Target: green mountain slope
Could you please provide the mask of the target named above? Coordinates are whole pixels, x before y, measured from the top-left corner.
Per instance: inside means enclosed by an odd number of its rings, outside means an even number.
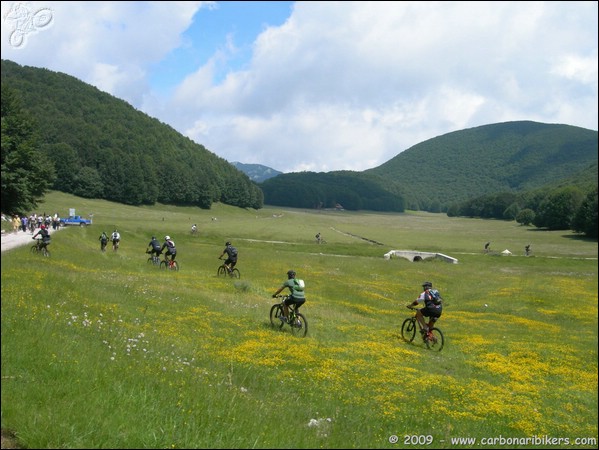
[[[40,145],[50,161],[55,164],[57,176],[54,189],[84,197],[105,199],[133,205],[161,203],[209,208],[213,202],[221,202],[235,206],[258,208],[263,206],[262,191],[243,173],[226,161],[182,135],[167,125],[136,110],[132,106],[73,77],[44,69],[22,66],[10,61],[2,60],[1,83],[18,95],[24,108],[38,126]]]
[[[495,192],[520,192],[558,183],[562,180],[575,177],[579,172],[588,171],[594,164],[596,177],[598,146],[598,132],[568,125],[539,123],[528,121],[520,121],[487,125],[446,134],[413,146],[382,165],[365,172],[396,180],[411,201],[420,205],[432,201],[448,204]]]
[[[584,188],[597,184],[598,132],[568,125],[518,121],[483,126],[454,132],[431,139],[414,146],[378,167],[361,172],[340,171],[317,175],[313,173],[282,174],[261,184],[267,204],[303,207],[318,205],[331,208],[338,202],[348,209],[366,209],[384,211],[396,211],[403,208],[415,210],[445,211],[452,205],[489,194],[505,192],[520,193],[528,191],[567,185],[576,185]]]

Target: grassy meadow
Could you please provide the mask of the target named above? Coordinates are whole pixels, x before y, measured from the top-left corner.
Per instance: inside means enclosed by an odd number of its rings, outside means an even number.
[[[598,244],[567,231],[541,231],[511,222],[456,218],[420,212],[397,214],[269,208],[246,210],[215,204],[211,210],[166,206],[134,207],[51,192],[38,212],[93,214],[93,226],[67,228],[53,234],[50,259],[31,254],[27,246],[2,253],[2,429],[14,431],[21,445],[33,448],[597,448]],[[418,296],[424,280],[431,280],[446,300],[439,326],[446,338],[442,352],[429,352],[421,342],[406,343],[398,336],[402,321],[412,314],[404,306]],[[305,339],[271,328],[268,316],[273,295],[291,268],[305,281],[307,302],[301,309],[310,324]],[[176,240],[180,272],[165,272],[147,263],[146,248],[153,234],[162,239],[166,233]],[[218,258],[228,239],[239,249],[240,280],[217,278]],[[401,258],[383,259],[383,255],[392,249],[438,252],[458,259],[458,265],[436,260],[413,262]],[[121,234],[120,250],[100,253],[99,235],[117,228]],[[320,231],[328,243],[317,245],[313,236]],[[531,243],[533,256],[523,257],[525,245]],[[191,236],[191,224],[198,223],[199,235]],[[486,241],[491,241],[491,254],[482,253]],[[513,256],[498,255],[507,248]]]

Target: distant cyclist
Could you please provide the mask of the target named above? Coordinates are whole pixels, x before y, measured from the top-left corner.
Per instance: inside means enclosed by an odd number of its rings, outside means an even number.
[[[236,248],[232,246],[231,242],[227,241],[224,249],[219,258],[220,260],[227,253],[227,258],[224,263],[228,271],[230,275],[237,262],[238,256],[238,252]]]
[[[193,224],[191,228],[191,233],[195,235],[196,233],[197,235],[197,224]]]
[[[161,245],[160,243],[155,236],[152,236],[151,240],[148,245],[148,247],[147,254],[148,252],[151,256],[155,256],[154,255],[158,258],[160,256],[161,252]]]
[[[107,245],[108,239],[107,233],[103,231],[99,239],[101,246],[101,251],[104,252]]]
[[[176,247],[174,242],[169,235],[165,236],[165,241],[161,248],[160,247],[160,252],[163,252],[166,248],[165,259],[167,261],[168,261],[170,256],[170,261],[174,261],[177,253]]]
[[[46,226],[42,224],[39,231],[32,237],[32,239],[36,239],[37,235],[41,236],[40,250],[42,248],[46,248],[46,251],[49,244],[50,246],[51,240],[50,234]]]
[[[111,236],[111,240],[113,244],[113,249],[116,250],[118,249],[120,241],[120,233],[115,229]]]

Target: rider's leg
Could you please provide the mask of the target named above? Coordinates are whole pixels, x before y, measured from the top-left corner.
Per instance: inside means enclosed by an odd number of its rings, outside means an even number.
[[[285,301],[283,305],[283,314],[285,318],[286,322],[288,320],[289,314],[289,307],[287,302],[288,302],[291,300],[289,299]]]
[[[426,331],[428,331],[428,327],[426,323],[425,319],[421,311],[419,309],[416,313],[416,317],[418,321],[422,328],[423,329]]]

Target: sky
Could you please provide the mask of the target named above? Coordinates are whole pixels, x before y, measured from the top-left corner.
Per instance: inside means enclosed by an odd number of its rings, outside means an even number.
[[[504,2],[448,1],[340,2],[312,1],[289,2],[115,1],[24,2],[2,1],[1,46],[2,59],[71,75],[131,104],[135,108],[166,124],[227,161],[264,165],[283,172],[351,170],[361,171],[379,166],[416,144],[448,133],[495,123],[525,120],[598,129],[598,1]]]

